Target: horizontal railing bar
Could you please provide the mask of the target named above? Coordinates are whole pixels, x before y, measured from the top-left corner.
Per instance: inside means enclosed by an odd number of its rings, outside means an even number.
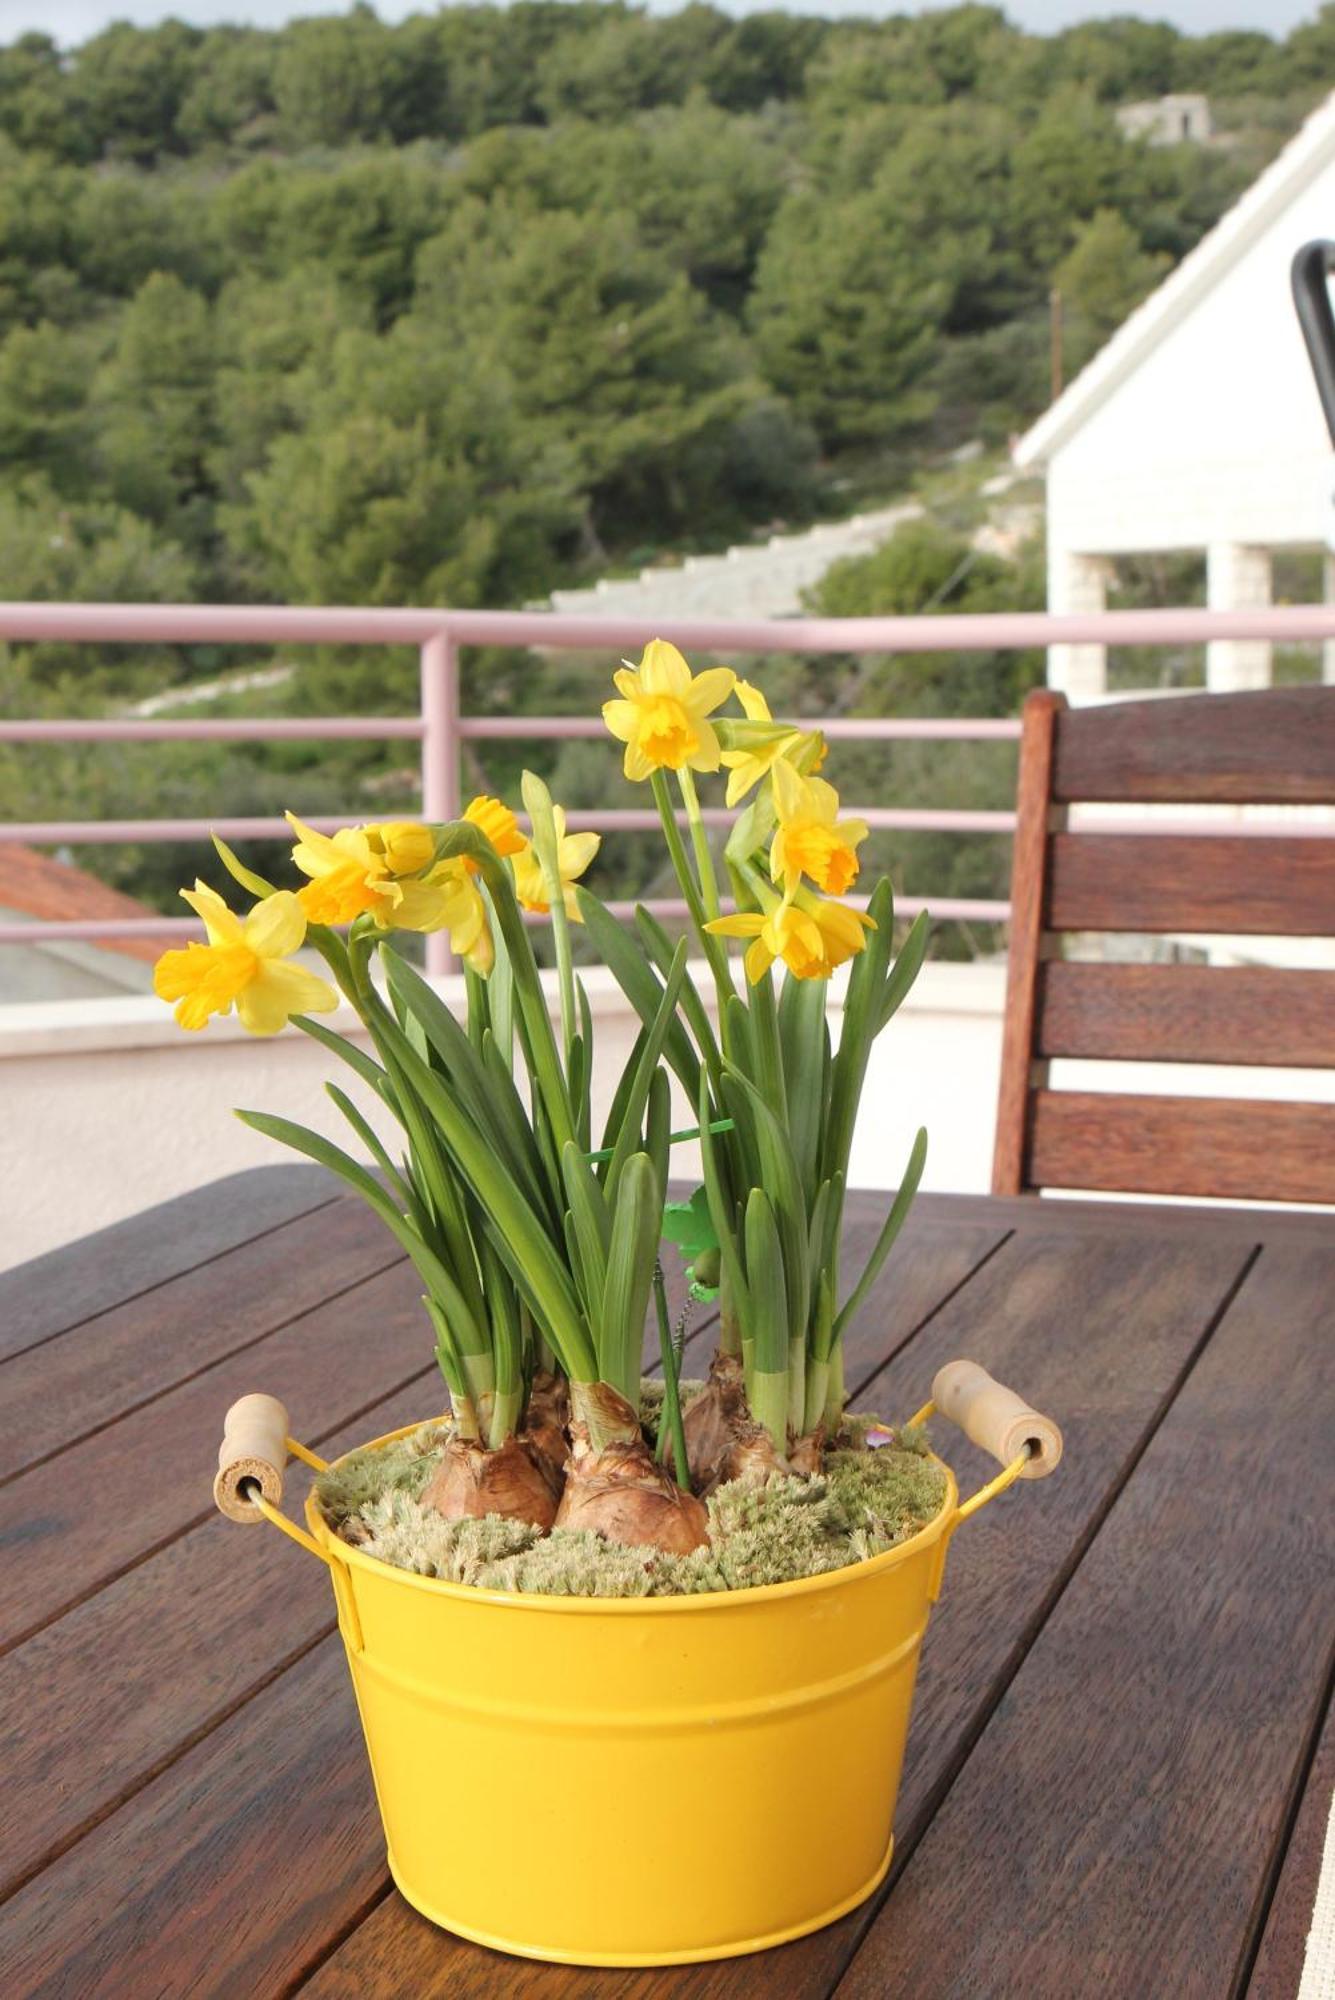
[[[0,843],[45,846],[207,841],[214,832],[227,841],[290,838],[291,828],[279,817],[183,820],[131,820],[0,822]],[[1122,814],[1082,806],[1072,826],[1073,832],[1155,835],[1197,831],[1204,835],[1225,833],[1234,838],[1331,838],[1327,819],[1238,821],[1219,808],[1182,809],[1172,821],[1146,813]],[[849,807],[843,808],[845,817],[860,818],[874,831],[919,831],[1006,836],[1015,832],[1016,814],[1011,810]],[[645,808],[572,808],[570,818],[577,829],[616,833],[654,831],[661,825],[657,811]],[[705,808],[700,816],[707,827],[721,830],[735,823],[735,813],[724,808]],[[303,822],[321,833],[332,833],[351,822],[345,817],[317,815]],[[387,807],[383,819],[411,819],[420,813],[416,806]],[[679,810],[673,815],[678,825],[687,825],[687,814]],[[527,815],[518,814],[520,825],[528,827]]]
[[[796,718],[800,724],[821,732],[831,740],[1018,740],[1023,727],[1019,718],[814,718]],[[607,729],[600,716],[516,717],[460,716],[456,728],[460,737],[473,740],[606,739]]]
[[[47,720],[0,720],[0,742],[57,742],[307,740],[342,739],[366,740],[421,739],[424,730],[420,716],[340,718],[223,718],[207,720],[154,720],[127,718]]]
[[[286,820],[277,817],[204,820],[124,820],[25,822],[0,823],[0,843],[36,846],[207,841],[214,832],[226,840],[282,838],[292,835]],[[964,833],[1010,834],[1015,828],[1015,814],[1009,811],[857,808],[849,807],[844,816],[862,818],[874,830],[927,830]],[[574,809],[570,818],[582,830],[625,832],[658,830],[661,821],[653,809]],[[726,809],[708,808],[701,814],[706,825],[717,829],[732,825],[735,815]],[[331,833],[350,822],[345,818],[317,816],[303,822],[320,832]],[[402,808],[387,811],[385,819],[411,818],[416,809]],[[684,811],[673,815],[680,826],[688,824]],[[518,816],[527,827],[527,816]]]
[[[663,633],[688,650],[744,654],[1021,650],[1057,644],[1172,645],[1221,639],[1308,642],[1335,638],[1335,606],[1283,606],[1229,612],[1187,608],[1072,615],[1043,613],[932,614],[885,618],[744,620],[599,617],[562,613],[414,609],[12,603],[0,605],[0,641],[192,644],[421,644],[442,636],[457,645],[529,646],[599,651],[639,647]]]
[[[39,945],[51,942],[97,941],[110,938],[200,938],[203,927],[194,919],[157,916],[148,918],[66,920],[0,923],[0,945]],[[899,896],[895,903],[896,916],[908,918],[926,909],[937,921],[972,921],[1005,923],[1010,915],[1010,903],[1003,901]],[[659,918],[685,919],[689,911],[683,900],[650,898],[641,900],[618,900],[606,904],[611,914],[622,920],[632,919],[637,908],[644,908]],[[526,913],[526,921],[538,925],[548,920],[538,913]],[[848,899],[859,907],[858,899]]]
[[[215,831],[224,840],[292,838],[292,830],[283,818],[220,818],[212,820],[120,820],[30,822],[0,822],[0,844],[20,844],[32,846],[208,841]],[[349,823],[346,818],[317,816],[302,822],[317,831],[331,834]],[[408,816],[396,811],[386,817],[400,818]]]

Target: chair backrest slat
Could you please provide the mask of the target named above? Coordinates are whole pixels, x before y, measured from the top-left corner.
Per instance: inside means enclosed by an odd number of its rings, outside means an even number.
[[[1228,933],[1238,935],[1335,935],[1335,840],[1309,837],[1212,835],[1059,833],[1050,841],[1048,927],[1056,931]]]
[[[1040,966],[1034,1052],[1039,1057],[1316,1068],[1335,1067],[1335,972],[1269,968],[1051,962]]]
[[[1335,1203],[1335,1104],[1052,1089],[1050,1064],[1064,1059],[1335,1069],[1335,971],[1199,964],[1066,962],[1061,943],[1069,933],[1335,938],[1335,832],[1316,822],[1301,830],[1120,832],[1070,830],[1066,807],[1087,804],[1335,805],[1335,688],[1304,687],[1221,697],[1206,695],[1070,709],[1060,694],[1040,689],[1026,702],[1018,788],[1009,971],[993,1186],[1001,1194],[1047,1187]]]
[[[1335,710],[1326,687],[1299,687],[1233,695],[1185,696],[1068,710],[1062,717],[1054,761],[1052,797],[1057,801],[1291,804],[1335,803]],[[1264,703],[1264,727],[1257,705]]]
[[[1335,1104],[1326,1104],[1039,1090],[1034,1097],[1029,1159],[1033,1181],[1039,1185],[1216,1198],[1335,1203]]]

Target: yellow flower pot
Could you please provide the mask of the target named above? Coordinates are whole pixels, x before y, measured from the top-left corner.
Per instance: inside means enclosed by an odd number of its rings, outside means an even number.
[[[779,1944],[830,1923],[869,1897],[886,1874],[919,1649],[956,1526],[1016,1478],[1052,1469],[1061,1443],[1049,1424],[1035,1453],[1020,1449],[1002,1474],[962,1507],[949,1469],[941,1513],[909,1541],[865,1563],[782,1585],[712,1595],[600,1600],[508,1594],[422,1577],[387,1565],[340,1540],[309,1498],[303,1535],[244,1474],[231,1512],[259,1511],[328,1563],[387,1840],[389,1867],[404,1898],[432,1921],[495,1950],[597,1967],[667,1964],[737,1955]]]

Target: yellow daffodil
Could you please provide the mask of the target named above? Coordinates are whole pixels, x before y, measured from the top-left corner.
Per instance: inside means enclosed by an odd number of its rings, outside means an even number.
[[[503,857],[516,855],[522,852],[526,843],[515,814],[499,800],[480,794],[473,799],[465,811],[464,818],[477,827],[486,837],[497,854]],[[472,871],[477,865],[469,859],[465,865]]]
[[[209,942],[165,952],[154,968],[154,989],[161,999],[176,1003],[175,1016],[181,1028],[200,1031],[212,1015],[225,1015],[234,1005],[244,1028],[264,1036],[278,1032],[294,1014],[328,1012],[337,1006],[337,995],[327,981],[302,967],[287,962],[304,941],[307,917],[296,894],[281,891],[258,903],[243,920],[207,885],[197,880],[194,890],[180,893],[205,923]]]
[[[657,638],[646,647],[638,670],[627,665],[613,676],[620,698],[606,702],[602,712],[610,733],[626,744],[624,767],[626,778],[638,782],[660,769],[712,772],[719,768],[721,748],[708,716],[726,700],[736,681],[731,669],[712,668],[694,677],[677,647]]]
[[[828,978],[835,969],[864,948],[866,931],[875,927],[871,918],[842,904],[825,902],[804,892],[801,902],[779,902],[768,912],[742,912],[710,921],[705,928],[713,934],[752,939],[744,958],[748,982],[756,985],[777,959],[782,959],[790,972],[799,979]]]
[[[382,858],[389,873],[394,876],[415,875],[428,866],[435,852],[436,838],[434,831],[425,825],[409,822],[394,822],[367,826],[365,832],[371,850]]]
[[[369,911],[383,922],[392,921],[390,914],[402,900],[402,892],[391,871],[384,852],[377,852],[367,828],[345,828],[328,837],[303,824],[290,812],[285,815],[299,838],[293,850],[294,865],[310,879],[297,895],[309,921],[322,924],[344,924]]]
[[[775,723],[763,692],[744,680],[737,680],[734,690],[747,718],[747,725],[736,726],[739,732],[745,728],[745,740],[721,752],[721,764],[730,771],[725,802],[730,809],[768,774],[777,758],[782,757],[794,762],[800,758],[811,773],[821,768],[828,747],[819,732],[804,732]]]
[[[572,885],[584,874],[600,847],[600,836],[594,832],[567,834],[565,811],[557,805],[553,810],[556,839],[557,869],[562,886],[565,911],[571,922],[582,922]],[[549,908],[547,884],[539,858],[531,842],[526,841],[513,859],[515,889],[518,900],[528,910],[545,914]]]
[[[771,848],[771,876],[774,881],[783,883],[786,897],[791,898],[804,874],[821,890],[832,895],[844,894],[860,872],[856,849],[868,833],[867,823],[860,819],[838,820],[839,798],[834,788],[820,778],[804,778],[785,758],[777,758],[773,765],[773,796],[778,825]]]
[[[474,971],[486,977],[494,965],[494,946],[486,905],[471,867],[460,858],[440,862],[421,880],[402,883],[403,900],[392,916],[393,927],[421,931],[448,930],[451,948]]]

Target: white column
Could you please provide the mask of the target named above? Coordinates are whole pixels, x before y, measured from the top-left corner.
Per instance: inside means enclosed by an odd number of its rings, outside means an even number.
[[[1326,604],[1335,604],[1335,555],[1327,550],[1323,555],[1323,599]],[[1327,684],[1335,684],[1335,639],[1329,639],[1324,642],[1322,650],[1322,681]]]
[[[1048,602],[1051,613],[1074,615],[1102,613],[1106,608],[1107,587],[1114,570],[1109,558],[1050,546],[1048,562]],[[1106,691],[1106,647],[1101,644],[1055,644],[1048,649],[1048,686],[1064,691],[1074,705],[1101,697]]]
[[[1272,600],[1270,551],[1263,548],[1230,543],[1211,543],[1207,553],[1207,602],[1210,610],[1254,610],[1270,606]],[[1264,688],[1271,684],[1272,647],[1269,641],[1243,640],[1216,640],[1207,644],[1207,687],[1220,692]]]

